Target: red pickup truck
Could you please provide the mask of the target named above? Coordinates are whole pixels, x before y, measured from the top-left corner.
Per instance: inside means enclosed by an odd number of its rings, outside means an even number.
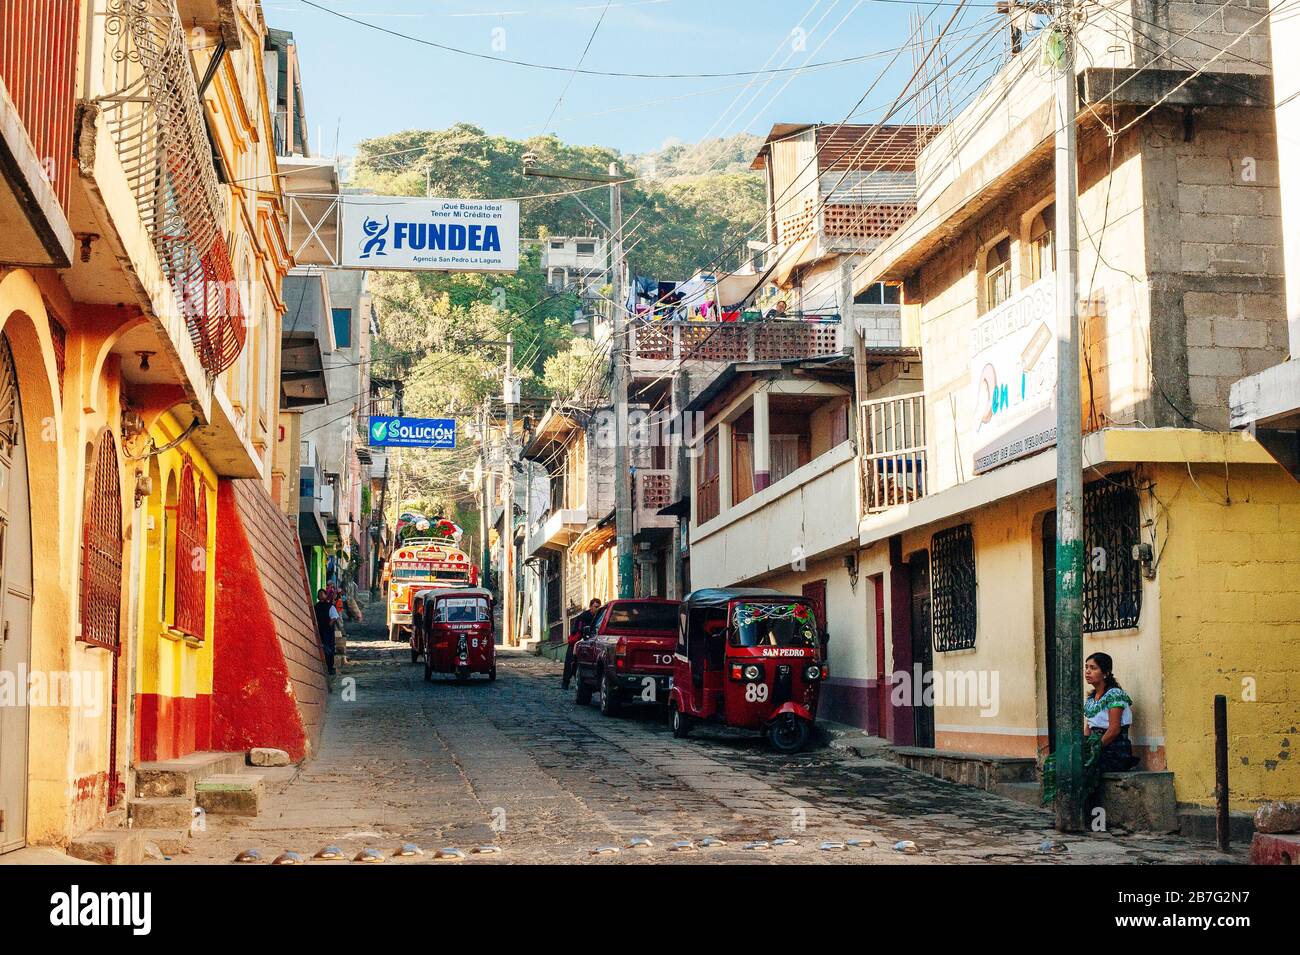
[[[608,716],[616,715],[624,702],[640,701],[667,704],[676,643],[679,601],[659,598],[615,599],[601,609],[588,635],[576,644],[574,654],[576,669],[576,701],[582,705],[589,704],[595,691],[601,694],[600,712]]]

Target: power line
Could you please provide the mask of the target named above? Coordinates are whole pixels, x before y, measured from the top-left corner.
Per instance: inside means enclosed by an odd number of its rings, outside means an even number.
[[[662,73],[607,71],[539,63],[468,50],[402,32],[350,16],[311,0],[300,0],[303,4],[359,26],[425,46],[466,57],[551,72],[570,72],[602,77],[652,79],[696,79],[746,77],[755,75],[796,73],[805,68],[820,68],[852,64],[872,58],[875,54],[864,54],[819,62],[808,67],[787,68],[783,67],[754,70],[688,73]],[[965,0],[943,4],[959,8],[966,6]],[[890,0],[877,0],[884,3]]]

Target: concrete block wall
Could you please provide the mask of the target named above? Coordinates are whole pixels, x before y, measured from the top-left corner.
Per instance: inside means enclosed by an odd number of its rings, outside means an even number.
[[[1276,139],[1270,110],[1210,109],[1197,112],[1188,140],[1180,116],[1153,116],[1143,138],[1143,163],[1152,205],[1148,212],[1148,270],[1151,277],[1153,372],[1168,401],[1155,417],[1160,424],[1185,426],[1191,423],[1226,429],[1231,383],[1284,360],[1288,352]]]
[[[1266,799],[1294,798],[1300,791],[1300,763],[1293,754],[1300,714],[1300,595],[1295,582],[1300,576],[1300,488],[1282,468],[1272,465],[1204,465],[1160,467],[1151,473],[1168,516],[1159,523],[1167,537],[1158,566],[1167,763],[1174,772],[1178,801],[1211,805],[1214,799],[1213,698],[1218,693],[1228,697],[1230,796],[1233,809],[1250,810]]]

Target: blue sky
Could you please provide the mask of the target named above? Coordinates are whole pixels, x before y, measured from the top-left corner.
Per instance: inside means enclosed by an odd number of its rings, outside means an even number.
[[[344,21],[296,0],[262,0],[268,25],[294,32],[301,59],[313,150],[319,138],[326,153],[349,154],[359,140],[409,128],[442,128],[460,120],[477,124],[491,133],[520,138],[550,130],[571,143],[608,145],[629,153],[657,148],[672,137],[686,142],[743,131],[765,133],[773,122],[839,121],[865,91],[887,60],[881,58],[795,75],[752,78],[631,79],[576,75],[556,108],[570,75],[465,58]],[[692,74],[789,67],[890,50],[906,40],[911,5],[871,0],[612,0],[583,67],[602,70]],[[394,31],[470,50],[569,68],[575,65],[602,11],[604,0],[318,0],[322,5]],[[892,77],[869,98],[867,106],[886,104],[912,68],[912,54],[904,52]],[[946,20],[949,13],[937,8],[935,20]]]

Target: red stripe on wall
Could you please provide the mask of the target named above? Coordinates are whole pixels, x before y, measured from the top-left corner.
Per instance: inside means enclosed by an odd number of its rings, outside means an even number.
[[[136,754],[139,762],[173,759],[182,756],[211,749],[211,720],[212,697],[206,693],[195,697],[174,697],[158,694],[136,694]]]

